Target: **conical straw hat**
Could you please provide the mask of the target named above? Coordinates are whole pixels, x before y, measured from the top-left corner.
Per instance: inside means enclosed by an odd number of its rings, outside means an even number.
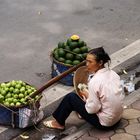
[[[76,70],[74,74],[73,81],[74,87],[77,94],[79,95],[79,91],[78,86],[79,83],[86,84],[87,86],[88,80],[88,76],[89,74],[86,68],[86,66],[82,66]]]

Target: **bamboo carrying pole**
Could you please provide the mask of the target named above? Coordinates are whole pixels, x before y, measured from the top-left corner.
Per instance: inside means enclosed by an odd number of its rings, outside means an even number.
[[[44,85],[32,94],[29,98],[32,97],[30,98],[34,97],[39,94],[44,90],[56,82],[58,82],[58,81],[66,76],[80,67],[85,65],[86,63],[86,61],[83,61],[77,65],[74,66],[70,68],[64,72],[59,75],[55,77],[50,80]]]

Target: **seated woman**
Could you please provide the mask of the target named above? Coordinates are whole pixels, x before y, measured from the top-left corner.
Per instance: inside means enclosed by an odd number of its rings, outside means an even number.
[[[94,74],[94,76],[89,80],[88,85],[88,92],[83,90],[82,95],[84,97],[84,101],[76,94],[72,92],[73,93],[70,93],[65,96],[60,104],[53,114],[52,114],[54,119],[47,121],[43,122],[46,127],[57,129],[64,130],[65,126],[65,122],[68,117],[72,111],[74,111],[78,112],[80,116],[92,125],[101,129],[106,129],[111,128],[118,123],[121,118],[123,112],[122,101],[122,92],[119,75],[117,73],[110,69],[105,67],[105,64],[110,62],[110,58],[108,54],[104,51],[103,47],[98,48],[94,49],[93,50],[89,52],[86,58],[86,65],[87,69],[89,72]]]

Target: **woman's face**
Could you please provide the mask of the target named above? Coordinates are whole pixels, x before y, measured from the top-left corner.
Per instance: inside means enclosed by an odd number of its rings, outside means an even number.
[[[87,70],[92,73],[96,72],[101,68],[102,64],[101,63],[96,61],[96,56],[92,55],[93,54],[88,54],[86,58],[86,62]]]

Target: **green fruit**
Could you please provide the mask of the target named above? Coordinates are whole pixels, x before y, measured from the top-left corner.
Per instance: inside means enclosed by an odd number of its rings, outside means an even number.
[[[15,88],[19,89],[23,86],[19,83],[15,85]]]
[[[61,62],[65,62],[65,59],[63,57],[59,57],[58,60]]]
[[[73,65],[71,64],[73,64],[71,60],[65,60],[65,64]]]
[[[7,98],[7,100],[9,103],[13,102],[13,98]]]
[[[24,82],[21,83],[23,84],[21,85],[26,86],[26,83]]]
[[[8,93],[6,96],[6,98],[8,98],[12,97],[11,93]]]
[[[12,84],[8,82],[7,84],[6,82],[6,87],[8,87],[8,89],[11,85]]]
[[[28,94],[32,93],[32,91],[33,90],[29,89],[27,90]]]
[[[14,94],[13,97],[15,99],[17,99],[19,96],[16,94]]]
[[[16,81],[14,80],[11,81],[11,86],[15,87],[16,85]]]
[[[85,46],[84,46],[80,48],[81,52],[83,53],[87,53],[88,52],[88,48]]]
[[[25,91],[25,87],[21,87],[20,90],[21,93],[24,93]]]
[[[59,59],[59,55],[58,54],[54,54],[54,57],[57,61]]]
[[[28,85],[26,85],[26,89],[30,89],[30,86]]]
[[[36,89],[33,87],[31,87],[31,89],[34,93]]]
[[[18,101],[16,104],[17,107],[21,105],[20,101],[19,103]]]
[[[78,42],[78,46],[80,47],[84,46],[84,41],[80,40]]]
[[[20,80],[15,82],[17,82],[17,84],[23,85],[24,83],[24,82]]]
[[[23,103],[27,100],[25,98],[21,98],[20,101],[22,103]]]
[[[70,53],[66,53],[66,54],[65,58],[69,60],[73,60],[74,59],[74,55]]]
[[[5,96],[6,95],[6,91],[2,89],[1,91],[1,95]]]
[[[12,102],[11,104],[10,102],[10,106],[13,107],[16,105]]]
[[[80,61],[78,60],[74,60],[73,63],[73,65],[76,65],[80,63]]]
[[[28,91],[25,91],[24,95],[27,96],[28,95]]]
[[[16,88],[16,89],[13,90],[13,93],[18,94],[20,90]]]
[[[5,87],[4,89],[6,92],[6,94],[9,90],[9,88]]]
[[[8,101],[7,97],[4,102],[8,102]]]
[[[58,54],[58,48],[56,48],[55,50],[54,48],[53,54]]]
[[[84,59],[82,55],[83,54],[77,54],[79,55],[75,55],[75,59],[81,61]]]
[[[68,43],[64,42],[64,47],[65,45],[64,49],[67,45],[67,44]]]
[[[4,96],[0,94],[0,102],[1,104],[4,100]]]
[[[80,48],[76,48],[72,50],[73,52],[77,54],[81,53],[81,52]]]
[[[71,48],[69,46],[65,46],[65,49],[71,51]]]
[[[14,103],[18,102],[18,100],[14,98],[13,100],[13,104]]]
[[[18,96],[19,98],[23,98],[24,96],[24,94],[20,93]]]
[[[9,89],[10,92],[13,92],[14,90],[13,86],[12,88],[11,86]]]
[[[4,105],[8,107],[10,105],[9,102],[5,101],[7,102],[4,102]]]
[[[6,87],[6,84],[5,83],[1,83],[1,87],[4,88]]]
[[[69,47],[71,42],[72,42],[71,38],[68,38],[67,41],[66,45],[67,44]]]
[[[65,48],[65,46],[64,42],[59,42],[58,44],[58,48]]]
[[[59,50],[58,48],[58,53],[59,57],[64,57],[65,55],[65,51],[64,50],[60,48]]]
[[[88,53],[83,53],[82,55],[84,58],[85,59],[86,58]]]
[[[78,47],[78,42],[74,42],[76,41],[70,43],[70,48],[73,49],[77,47]]]

